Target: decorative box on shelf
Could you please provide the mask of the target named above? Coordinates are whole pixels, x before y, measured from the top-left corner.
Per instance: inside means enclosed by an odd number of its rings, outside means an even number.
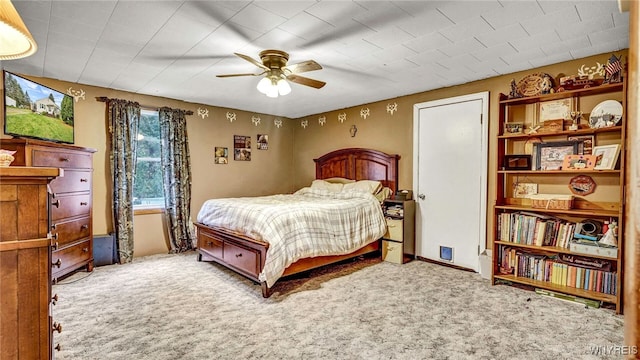
[[[539,209],[564,210],[572,209],[573,205],[573,195],[551,194],[533,194],[528,196],[532,201],[532,207]]]
[[[593,241],[589,244],[583,242],[571,241],[568,249],[572,252],[589,255],[593,255],[606,257],[615,259],[618,255],[618,247],[603,246],[605,245],[598,245],[597,242]]]

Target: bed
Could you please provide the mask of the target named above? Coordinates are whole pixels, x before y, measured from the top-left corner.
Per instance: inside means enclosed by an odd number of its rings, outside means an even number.
[[[260,284],[263,297],[269,297],[273,286],[277,279],[348,259],[380,251],[380,236],[355,249],[350,249],[348,253],[344,253],[306,257],[300,259],[287,266],[282,273],[270,277],[264,274],[269,267],[265,268],[273,258],[267,259],[268,254],[274,254],[269,252],[270,245],[268,240],[259,236],[250,236],[251,231],[240,231],[212,225],[200,213],[196,222],[198,261],[211,261],[222,265]],[[399,155],[390,155],[376,150],[359,148],[348,148],[334,151],[315,159],[316,179],[344,178],[355,180],[374,180],[389,188],[392,193],[396,191],[398,180],[398,165]],[[256,197],[257,200],[267,198],[261,202],[279,202],[279,197]],[[298,191],[313,196],[317,193],[305,188]],[[358,199],[347,201],[369,201],[370,197],[366,199],[359,199],[358,195],[342,195],[342,197],[354,196]],[[218,199],[222,201],[230,201],[235,199]],[[224,207],[232,208],[228,202]]]

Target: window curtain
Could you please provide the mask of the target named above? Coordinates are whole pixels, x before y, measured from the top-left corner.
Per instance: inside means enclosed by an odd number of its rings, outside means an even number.
[[[165,204],[165,215],[172,252],[177,253],[186,251],[194,248],[195,233],[190,213],[191,199],[191,182],[190,159],[187,131],[184,110],[161,108],[159,112],[159,117],[161,137],[161,161],[163,172],[163,180]]]
[[[109,130],[111,138],[110,158],[113,192],[113,222],[120,263],[130,263],[133,259],[134,244],[133,231],[133,182],[136,165],[136,152],[137,138],[140,116],[140,106],[137,102],[115,99],[107,99],[108,106]]]

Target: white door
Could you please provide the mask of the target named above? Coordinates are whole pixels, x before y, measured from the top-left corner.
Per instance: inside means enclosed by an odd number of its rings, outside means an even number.
[[[431,260],[451,263],[458,266],[478,271],[479,267],[479,254],[486,248],[486,190],[488,123],[488,93],[481,93],[418,104],[414,105],[414,192],[417,204],[416,215],[416,255]]]

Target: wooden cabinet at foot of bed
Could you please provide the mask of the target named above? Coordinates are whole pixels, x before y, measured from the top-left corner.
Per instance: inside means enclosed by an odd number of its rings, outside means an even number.
[[[252,239],[246,238],[249,242],[240,243],[231,238],[232,234],[227,237],[224,232],[214,232],[205,227],[198,227],[198,249],[199,251],[198,260],[213,261],[230,268],[255,281],[259,282],[258,276],[263,267],[266,250],[265,243],[258,242]],[[235,234],[236,238],[239,235]]]

